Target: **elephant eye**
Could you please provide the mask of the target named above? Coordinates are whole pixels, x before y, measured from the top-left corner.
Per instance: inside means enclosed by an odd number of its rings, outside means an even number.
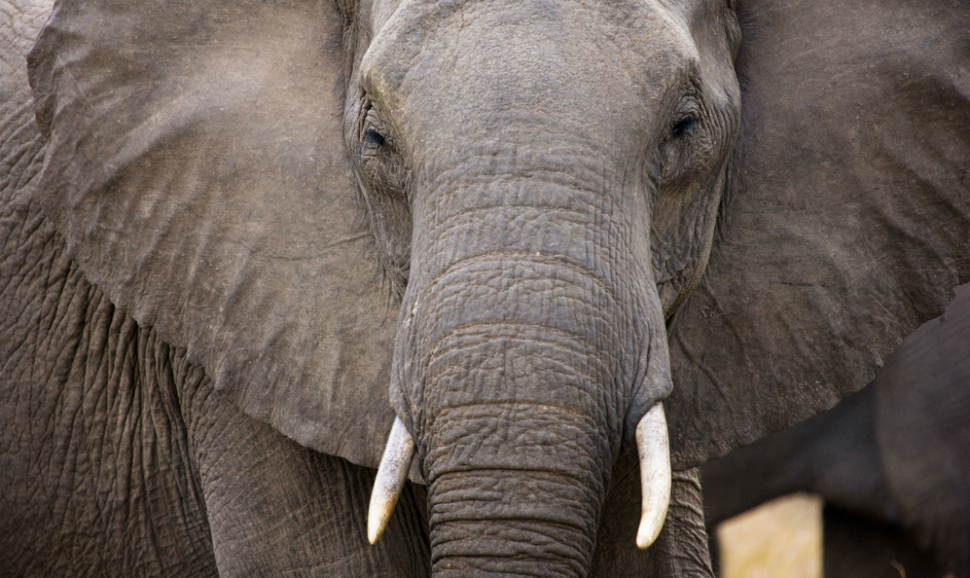
[[[385,137],[373,128],[368,128],[365,133],[363,140],[365,145],[379,146],[383,146],[386,142]]]
[[[701,129],[700,110],[698,102],[693,98],[687,98],[672,119],[668,133],[659,145],[660,153],[659,177],[661,182],[670,182],[683,175],[696,165],[705,148],[706,140]]]
[[[403,159],[396,149],[393,133],[389,131],[387,126],[373,109],[369,109],[365,116],[363,131],[356,148],[355,160],[359,169],[358,173],[366,189],[372,192],[388,195],[392,197],[406,199],[405,186],[407,182],[407,170]]]
[[[383,155],[389,151],[383,149],[393,149],[393,139],[386,130],[387,126],[377,111],[370,102],[365,102],[361,128],[363,132],[357,147],[359,157],[367,157]]]
[[[687,114],[679,119],[673,126],[671,129],[671,135],[674,137],[680,137],[689,132],[697,123],[696,117],[692,114]]]

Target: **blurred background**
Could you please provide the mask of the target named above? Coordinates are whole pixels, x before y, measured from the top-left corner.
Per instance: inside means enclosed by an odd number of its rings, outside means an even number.
[[[821,500],[815,496],[805,495],[793,495],[775,500],[722,523],[717,531],[721,547],[721,578],[822,578],[821,529]]]
[[[710,534],[719,540],[721,577],[734,578],[874,578],[970,578],[970,284],[956,288],[956,297],[943,315],[922,325],[889,357],[868,386],[838,403],[834,408],[797,425],[754,442],[702,467],[705,516],[709,525],[723,522]]]
[[[822,501],[816,496],[805,494],[797,494],[777,499],[728,520],[718,526],[717,533],[721,548],[721,578],[822,578]],[[905,574],[905,570],[898,568],[900,578],[919,578]],[[945,578],[954,578],[952,574],[947,574]]]

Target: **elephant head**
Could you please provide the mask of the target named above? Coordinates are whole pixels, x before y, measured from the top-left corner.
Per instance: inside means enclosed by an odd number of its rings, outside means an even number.
[[[669,485],[666,427],[654,428],[664,438],[653,442],[643,433],[664,420],[662,410],[646,411],[671,391],[664,315],[697,283],[709,251],[724,172],[739,117],[739,93],[731,60],[737,36],[733,17],[724,5],[707,6],[704,35],[692,30],[689,16],[658,6],[611,4],[593,8],[567,2],[558,5],[414,2],[387,9],[379,2],[357,20],[357,33],[370,38],[350,74],[344,132],[376,237],[382,241],[392,281],[403,288],[390,381],[390,401],[402,422],[388,452],[406,457],[413,436],[422,476],[428,483],[434,541],[457,560],[483,548],[455,537],[486,531],[566,548],[575,571],[580,573],[591,550],[599,511],[610,482],[611,462],[641,422],[641,444],[662,447],[661,456],[647,451],[646,471],[667,470],[644,493],[663,495]],[[648,508],[640,542],[645,545],[655,538],[667,499],[658,510]],[[372,510],[386,516],[395,493],[378,487],[391,501],[373,503]],[[398,474],[387,478],[403,482],[409,459],[394,458]],[[508,528],[497,530],[495,519],[508,519]],[[374,539],[383,524],[373,520]]]
[[[967,82],[952,76],[961,69],[960,22],[831,3],[731,2],[426,0],[219,2],[61,1],[30,57],[38,122],[50,142],[41,187],[43,203],[82,269],[116,303],[201,365],[224,397],[306,446],[373,468],[385,457],[375,492],[371,538],[376,539],[405,475],[428,486],[433,565],[438,576],[540,573],[576,577],[587,572],[614,462],[623,447],[640,441],[646,507],[638,546],[651,542],[662,521],[670,473],[662,400],[668,397],[673,467],[683,469],[828,406],[870,380],[873,370],[907,332],[940,310],[970,271],[966,256],[970,202],[963,170],[969,160]]]

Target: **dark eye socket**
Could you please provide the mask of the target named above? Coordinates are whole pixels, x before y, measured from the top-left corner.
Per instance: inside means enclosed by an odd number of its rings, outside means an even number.
[[[696,117],[691,114],[687,114],[678,120],[671,129],[672,136],[679,137],[690,131],[697,123]]]
[[[366,130],[363,140],[365,144],[371,145],[380,146],[384,145],[386,141],[383,135],[371,128]]]

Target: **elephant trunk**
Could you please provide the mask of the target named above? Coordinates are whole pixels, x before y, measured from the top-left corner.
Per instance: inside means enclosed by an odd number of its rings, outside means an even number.
[[[497,177],[468,181],[460,191],[434,187],[415,208],[416,232],[413,242],[411,272],[399,322],[390,397],[413,441],[428,486],[433,560],[436,576],[512,575],[583,576],[589,567],[599,515],[610,480],[612,463],[624,439],[632,441],[636,422],[670,387],[663,318],[650,265],[649,239],[604,201],[602,171],[577,172],[578,160],[568,183]]]
[[[614,381],[617,354],[605,345],[610,335],[603,313],[606,292],[584,272],[567,266],[549,255],[496,253],[475,256],[441,276],[441,299],[433,306],[438,322],[433,327],[424,374],[423,431],[424,465],[428,486],[434,576],[516,575],[583,576],[590,561],[600,508],[609,484],[613,448],[620,434],[619,407],[605,383]]]
[[[610,453],[593,425],[581,416],[561,408],[512,403],[499,405],[489,404],[454,408],[439,415],[429,436],[429,503],[434,577],[517,576],[577,577],[586,575],[592,553],[599,512],[608,484],[609,465],[601,463]]]

